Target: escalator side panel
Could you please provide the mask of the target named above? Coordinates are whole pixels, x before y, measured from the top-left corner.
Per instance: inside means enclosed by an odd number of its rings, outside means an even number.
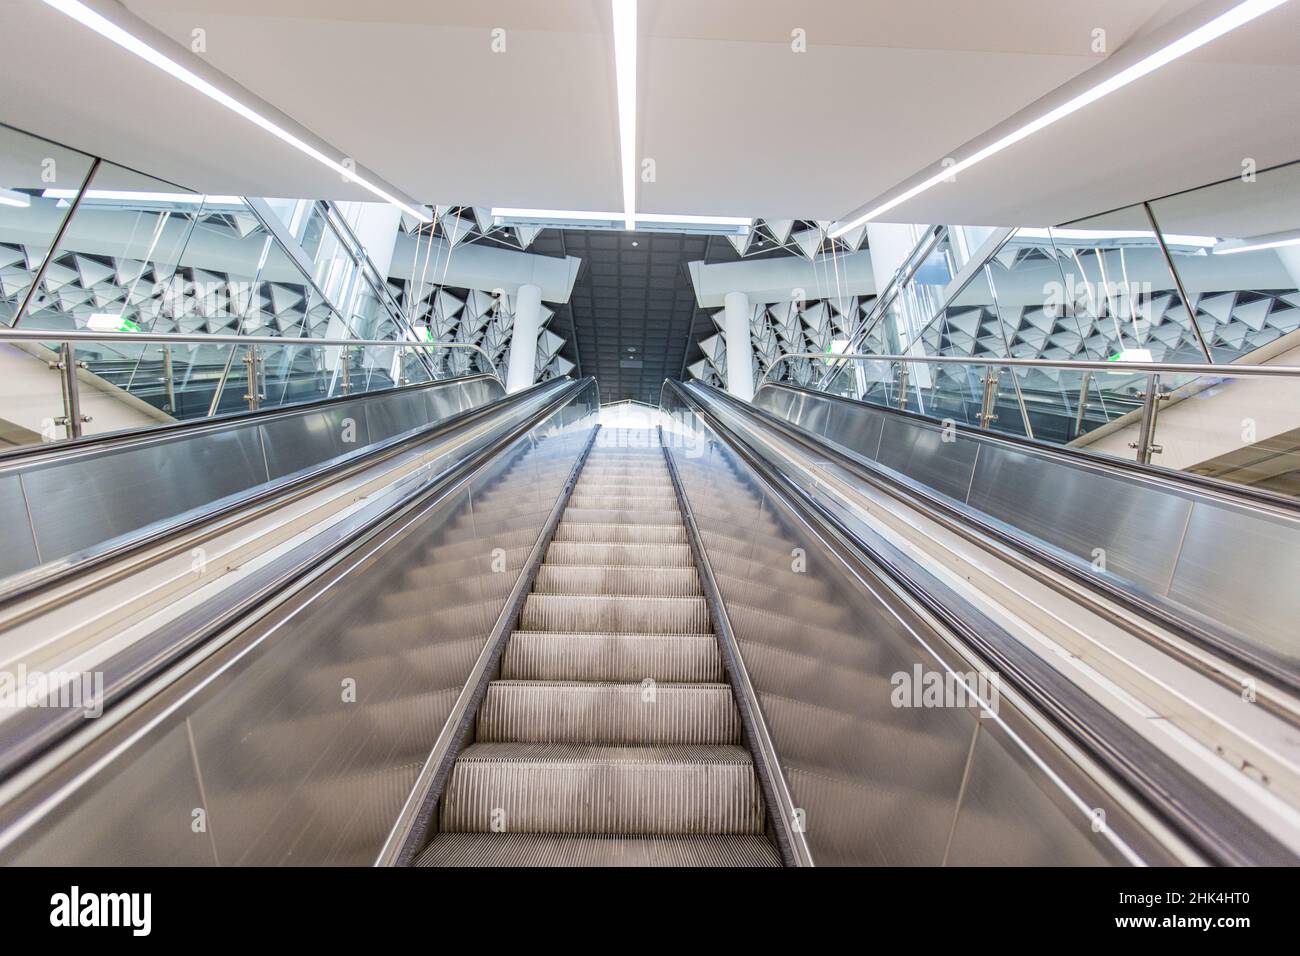
[[[752,683],[803,824],[812,859],[818,865],[940,865],[946,862],[999,863],[1120,864],[1128,858],[1106,834],[1096,832],[1083,806],[1103,808],[1112,828],[1132,830],[1126,813],[1086,780],[1072,780],[1068,791],[1007,735],[1010,726],[1022,740],[1032,739],[1024,720],[1002,703],[999,722],[984,718],[975,699],[917,699],[910,686],[952,666],[958,674],[970,672],[896,596],[857,577],[795,513],[759,480],[735,451],[686,408],[667,408],[706,433],[674,444],[673,456]],[[1004,750],[1016,759],[998,759]]]
[[[194,422],[141,433],[107,436],[51,448],[37,447],[0,458],[0,492],[19,481],[24,498],[15,509],[2,499],[6,520],[30,525],[26,532],[5,538],[34,541],[31,553],[15,549],[0,562],[0,573],[10,575],[107,546],[111,542],[202,507],[214,506],[285,476],[363,451],[370,445],[484,405],[503,396],[495,379],[454,380],[212,422]]]
[[[1033,542],[1055,550],[1085,573],[1094,574],[1100,554],[1105,556],[1103,577],[1184,615],[1204,629],[1217,630],[1245,653],[1281,673],[1300,671],[1300,646],[1295,639],[1295,621],[1300,618],[1300,590],[1292,585],[1300,573],[1300,517],[1283,506],[1239,501],[1189,481],[1082,454],[960,429],[947,432],[939,423],[854,401],[781,386],[767,386],[756,395],[754,404],[862,459],[882,465],[989,518]],[[881,423],[882,439],[874,442],[872,420]]]
[[[20,807],[7,807],[2,862],[76,865],[122,863],[368,865],[377,858],[465,684],[554,501],[542,500],[571,469],[591,431],[590,404],[563,429],[541,423],[450,494],[421,511],[380,545],[348,559],[243,637],[237,638],[126,721],[121,733],[140,732],[110,763],[95,768],[96,744],[47,781],[81,770],[87,775],[48,815],[20,832],[8,828]],[[25,798],[35,805],[44,790]]]

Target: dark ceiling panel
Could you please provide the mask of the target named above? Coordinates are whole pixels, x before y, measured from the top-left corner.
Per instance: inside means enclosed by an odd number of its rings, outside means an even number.
[[[551,326],[561,335],[573,331],[561,354],[578,364],[578,373],[598,377],[603,403],[631,399],[657,405],[663,380],[683,378],[686,365],[702,357],[697,342],[715,332],[710,311],[698,310],[687,264],[693,261],[730,262],[740,259],[730,242],[722,237],[661,233],[564,230],[547,229],[540,234],[528,251],[544,255],[580,257],[583,262],[569,303],[559,308]],[[750,259],[790,253],[774,249],[750,252]]]
[[[597,376],[603,402],[632,399],[656,405],[664,378],[681,378],[688,351],[695,346],[695,331],[712,325],[707,314],[697,309],[686,263],[693,261],[732,261],[737,257],[726,239],[676,234],[545,230],[528,251],[546,255],[574,255],[584,261],[567,307],[561,311],[574,328],[574,350],[564,354],[578,363],[580,374]]]

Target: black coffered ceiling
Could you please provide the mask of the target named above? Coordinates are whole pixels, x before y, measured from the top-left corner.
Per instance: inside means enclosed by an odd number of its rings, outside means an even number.
[[[736,253],[726,238],[660,233],[560,230],[544,230],[528,251],[544,255],[574,255],[583,261],[569,304],[559,307],[550,327],[563,336],[574,330],[562,353],[578,365],[577,373],[598,377],[602,403],[631,399],[657,405],[664,378],[681,379],[689,352],[698,358],[697,340],[714,328],[708,313],[697,309],[687,264],[691,261],[735,261]]]

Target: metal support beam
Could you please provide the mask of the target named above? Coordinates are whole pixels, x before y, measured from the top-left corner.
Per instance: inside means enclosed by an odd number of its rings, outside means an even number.
[[[50,262],[61,245],[67,230],[77,212],[86,193],[102,161],[97,157],[93,161],[87,174],[68,211],[51,241],[49,249],[36,272],[22,302],[15,313],[11,328],[17,328],[34,298]]]
[[[93,420],[90,416],[82,415],[80,408],[77,372],[79,367],[85,366],[76,359],[75,346],[71,343],[64,343],[60,348],[59,359],[49,364],[51,369],[58,371],[60,375],[64,413],[61,417],[54,419],[54,424],[65,426],[67,439],[81,438],[83,433],[82,425]]]
[[[1149,202],[1144,202],[1143,207],[1167,266],[1170,272],[1179,295],[1187,311],[1191,327],[1199,348],[1209,364],[1215,361],[1197,321],[1195,305],[1186,291]]]
[[[1154,442],[1158,418],[1160,402],[1168,396],[1160,394],[1160,375],[1154,374],[1148,377],[1146,390],[1138,396],[1143,399],[1142,411],[1137,442],[1129,442],[1129,447],[1136,450],[1136,461],[1140,464],[1150,464],[1153,455],[1163,452],[1162,447]]]
[[[244,398],[250,411],[256,411],[260,406],[260,401],[265,398],[261,388],[260,368],[262,360],[257,345],[248,345],[243,361],[247,369],[247,390]]]
[[[983,387],[980,412],[978,418],[978,426],[986,429],[999,418],[996,412],[997,391],[999,379],[999,370],[990,368],[982,378]]]

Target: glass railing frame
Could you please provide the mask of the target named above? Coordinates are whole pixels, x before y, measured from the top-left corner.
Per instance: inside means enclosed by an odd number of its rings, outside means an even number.
[[[65,413],[54,423],[66,429],[66,440],[82,438],[82,426],[91,419],[81,413],[77,372],[86,366],[76,358],[76,343],[95,343],[117,342],[130,344],[181,345],[223,345],[231,347],[231,353],[206,418],[216,417],[215,407],[228,378],[236,350],[241,347],[252,350],[260,346],[338,348],[344,383],[348,381],[348,357],[350,348],[369,348],[417,349],[417,354],[426,355],[429,349],[468,349],[481,355],[487,371],[473,374],[489,374],[505,389],[505,384],[486,350],[475,343],[411,341],[384,339],[341,339],[223,334],[189,334],[38,330],[0,327],[0,343],[13,342],[43,345],[53,342],[59,345],[57,360],[51,363],[52,369],[59,372]],[[256,353],[250,350],[250,386],[245,399],[251,412],[259,409],[262,396],[256,387]],[[426,382],[417,382],[396,387],[418,387]],[[350,394],[352,389],[344,387],[343,395]],[[439,380],[436,375],[430,375],[430,382]]]
[[[983,392],[978,427],[987,429],[991,423],[991,409],[996,399],[997,370],[1006,367],[1075,372],[1132,372],[1146,374],[1146,387],[1137,396],[1142,402],[1137,441],[1130,444],[1136,450],[1136,464],[1152,465],[1152,455],[1162,451],[1156,440],[1156,431],[1162,403],[1170,397],[1170,393],[1161,391],[1161,375],[1172,375],[1283,378],[1300,379],[1300,366],[1217,363],[1171,363],[1123,361],[1080,360],[1065,362],[1015,358],[845,353],[800,353],[781,354],[764,372],[756,384],[755,394],[765,386],[782,384],[771,380],[772,374],[783,362],[790,360],[815,360],[845,367],[854,362],[872,362],[898,366],[900,407],[904,406],[911,364],[945,364],[983,367],[990,370],[982,379]],[[1022,394],[1018,386],[1015,392],[1026,435],[1032,440],[1034,435]]]

